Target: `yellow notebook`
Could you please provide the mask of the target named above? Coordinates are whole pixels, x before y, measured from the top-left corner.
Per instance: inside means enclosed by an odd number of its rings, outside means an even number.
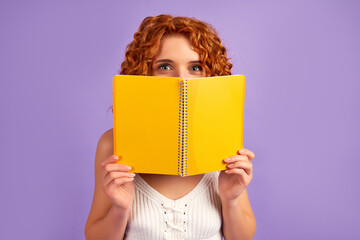
[[[113,120],[114,154],[121,158],[115,163],[121,163],[132,167],[132,172],[187,176],[227,169],[223,159],[237,154],[237,150],[243,148],[243,125],[245,86],[245,75],[236,75],[196,78],[165,77],[125,75],[116,75],[113,79]]]

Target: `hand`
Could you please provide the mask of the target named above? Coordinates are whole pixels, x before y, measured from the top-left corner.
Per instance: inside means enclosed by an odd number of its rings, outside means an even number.
[[[255,155],[252,151],[246,149],[242,149],[238,151],[239,155],[235,155],[228,158],[223,161],[227,163],[227,171],[222,170],[219,176],[219,182],[218,184],[220,197],[222,201],[232,201],[237,199],[246,188],[249,184],[252,179],[253,173],[253,166],[251,162],[254,159]],[[242,150],[245,152],[240,152]]]
[[[102,176],[102,186],[105,193],[112,203],[114,207],[116,207],[122,210],[128,210],[132,203],[134,195],[134,184],[133,182],[135,174],[127,172],[132,168],[123,164],[113,163],[118,160],[118,156],[112,155],[105,159],[101,162]]]

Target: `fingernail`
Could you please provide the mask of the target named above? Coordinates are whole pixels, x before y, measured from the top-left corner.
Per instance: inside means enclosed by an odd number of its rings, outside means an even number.
[[[245,150],[241,149],[240,152],[241,153],[245,153]]]
[[[114,157],[113,155],[113,159],[116,160],[119,158],[116,154]]]
[[[135,176],[135,173],[130,173],[130,176]]]
[[[228,164],[227,166],[231,168],[232,166],[233,168],[234,164]]]
[[[227,158],[223,160],[226,162],[230,161],[230,158]]]
[[[126,168],[128,171],[132,169],[130,166],[126,166]]]

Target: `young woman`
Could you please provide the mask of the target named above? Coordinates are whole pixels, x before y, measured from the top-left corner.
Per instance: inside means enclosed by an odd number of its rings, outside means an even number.
[[[227,239],[252,239],[256,230],[256,222],[249,201],[246,189],[252,179],[253,167],[251,162],[256,155],[248,149],[239,149],[238,153],[225,159],[218,159],[226,162],[228,170],[185,177],[169,175],[147,174],[134,174],[129,172],[130,167],[122,164],[115,164],[119,156],[113,156],[113,133],[111,128],[100,137],[97,147],[95,159],[95,187],[92,207],[85,228],[85,235],[87,240],[126,239],[132,240],[161,239],[222,239],[222,235]],[[231,75],[232,64],[228,61],[226,50],[213,27],[203,22],[192,18],[161,15],[154,17],[148,17],[144,19],[134,36],[134,40],[128,45],[125,60],[122,64],[120,74],[133,75],[171,76],[194,78],[197,77]]]

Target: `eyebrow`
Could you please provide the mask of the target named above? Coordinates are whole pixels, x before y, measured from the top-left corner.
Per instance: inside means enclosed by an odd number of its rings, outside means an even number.
[[[169,62],[173,63],[173,61],[169,59],[161,59],[157,61],[156,60],[155,64],[159,62]],[[201,61],[199,60],[195,61],[191,61],[188,63],[201,63]]]

